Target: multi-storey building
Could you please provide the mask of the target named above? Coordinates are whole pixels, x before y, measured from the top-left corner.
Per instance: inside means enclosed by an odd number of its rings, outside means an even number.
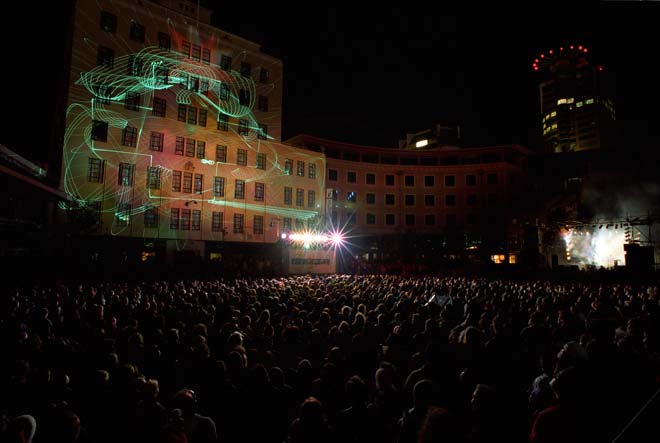
[[[532,62],[533,69],[541,74],[539,89],[542,130],[545,147],[548,152],[556,153],[608,148],[616,145],[615,121],[616,117],[613,99],[613,83],[611,73],[602,66],[591,65],[587,59],[588,49],[582,46],[572,45],[541,54]]]
[[[153,239],[166,243],[169,250],[188,248],[202,253],[213,242],[275,243],[283,229],[310,224],[323,210],[325,159],[321,154],[281,144],[282,62],[260,51],[259,45],[211,26],[209,11],[189,1],[102,0],[76,2],[71,48],[72,53],[64,135],[61,186],[79,208],[90,208],[98,214],[97,235]]]
[[[525,183],[528,149],[517,145],[474,148],[439,147],[430,149],[394,149],[355,145],[327,140],[305,135],[301,135],[288,139],[287,143],[324,154],[327,162],[326,179],[326,213],[329,223],[345,232],[357,242],[364,243],[369,250],[377,251],[388,238],[397,237],[405,239],[405,234],[431,236],[452,233],[466,234],[477,243],[487,240],[492,244],[506,242],[507,223],[514,212],[518,192]],[[518,250],[520,245],[510,245],[509,250]]]

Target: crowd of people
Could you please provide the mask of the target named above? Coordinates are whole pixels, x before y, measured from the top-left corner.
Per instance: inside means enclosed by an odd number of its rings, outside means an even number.
[[[410,277],[379,275],[337,275],[255,279],[126,283],[65,284],[13,289],[0,296],[0,335],[4,355],[0,377],[1,442],[61,442],[262,442],[267,443],[340,442],[567,442],[612,441],[656,390],[660,381],[660,307],[657,287],[648,285],[530,282],[458,277]]]

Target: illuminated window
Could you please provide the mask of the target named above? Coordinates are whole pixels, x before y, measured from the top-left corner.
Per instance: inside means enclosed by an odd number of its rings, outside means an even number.
[[[126,126],[121,132],[121,142],[122,146],[129,146],[133,148],[137,145],[137,128],[130,126]]]
[[[127,163],[120,163],[118,173],[118,185],[123,186],[133,186],[133,177],[134,165]]]
[[[266,168],[266,162],[267,156],[266,158],[266,153],[257,153],[256,156],[256,168],[265,170]]]
[[[262,112],[267,112],[268,110],[268,98],[267,96],[259,95],[258,98],[258,110]]]
[[[245,199],[245,182],[244,180],[236,179],[235,182],[235,194],[234,198],[237,199]]]
[[[269,71],[266,69],[262,67],[260,70],[259,80],[261,83],[265,83],[268,82],[269,78]]]
[[[509,264],[516,264],[517,262],[517,256],[513,254],[512,254],[510,255],[509,256]]]
[[[212,221],[211,228],[212,232],[221,232],[223,223],[223,212],[213,211],[212,214]]]
[[[375,214],[367,213],[366,216],[366,224],[369,225],[375,225],[376,223],[376,216]]]
[[[264,219],[262,215],[254,215],[253,218],[253,234],[260,235],[264,233]]]
[[[435,224],[435,215],[433,214],[426,214],[425,217],[425,225],[428,226],[434,226]]]
[[[414,226],[415,224],[415,215],[413,214],[405,214],[405,222],[406,226]]]
[[[395,222],[396,218],[395,214],[386,214],[385,217],[385,224],[390,226],[395,225]]]
[[[328,169],[328,181],[337,181],[338,177],[338,173],[336,169]]]
[[[583,102],[581,101],[580,101],[576,103],[576,107],[579,108],[583,106]]]
[[[89,158],[88,165],[88,181],[91,182],[102,183],[104,178],[104,170],[105,164],[104,160],[96,158]]]
[[[179,208],[171,208],[170,213],[170,229],[178,230],[179,228],[180,216],[180,212]]]
[[[491,255],[491,261],[496,264],[500,264],[505,263],[506,258],[505,255],[501,254],[497,254],[495,255]]]
[[[298,188],[296,190],[296,206],[302,207],[303,205],[304,207],[304,189]]]
[[[415,186],[415,177],[411,175],[406,175],[404,179],[404,183],[406,187],[411,187]]]
[[[257,201],[264,201],[265,189],[265,184],[263,183],[255,182],[254,196],[254,200]]]
[[[153,103],[152,114],[153,116],[162,117],[166,117],[166,99],[155,97]]]
[[[201,210],[192,210],[192,230],[195,231],[199,231],[201,227]]]
[[[426,139],[421,140],[417,141],[415,145],[417,149],[418,148],[423,147],[428,145],[428,140]]]
[[[196,145],[196,141],[193,139],[186,139],[186,150],[185,155],[189,157],[194,157],[195,155]]]
[[[159,218],[158,207],[148,206],[144,213],[144,228],[157,228],[159,224]]]
[[[158,43],[159,49],[171,50],[171,37],[168,33],[158,32]]]
[[[227,71],[231,70],[232,61],[232,57],[224,54],[220,56],[220,66],[223,70]]]
[[[308,165],[308,177],[311,179],[316,179],[316,164],[310,162]]]
[[[225,163],[227,160],[227,146],[225,145],[216,145],[216,156],[215,161],[217,162],[221,162]]]
[[[357,173],[353,171],[348,171],[347,174],[347,182],[350,183],[356,183],[357,181]]]
[[[93,120],[92,123],[91,139],[97,141],[107,142],[108,123],[103,121]]]
[[[288,205],[292,205],[292,188],[290,187],[286,187],[285,185],[284,190],[284,204]]]
[[[236,160],[237,165],[242,166],[247,166],[247,157],[248,155],[247,150],[238,148],[237,151],[237,162]]]
[[[367,193],[366,196],[366,204],[368,204],[372,205],[376,203],[376,194],[374,193]]]
[[[197,194],[202,194],[203,188],[203,175],[199,174],[194,174],[194,193]]]
[[[560,99],[558,99],[557,104],[557,105],[566,104],[567,102],[568,101],[564,98]]]
[[[193,174],[188,172],[184,172],[183,175],[183,182],[182,187],[183,193],[192,193],[192,188]]]
[[[587,99],[585,100],[585,104],[592,104],[594,103],[594,99],[592,98]]]
[[[130,222],[130,214],[133,206],[129,203],[121,203],[118,205],[118,209],[115,215],[115,222],[117,226],[128,226]]]
[[[227,115],[223,114],[219,114],[218,116],[217,127],[218,130],[227,131],[229,130],[229,120]]]
[[[113,68],[114,64],[114,50],[103,46],[99,46],[97,50],[97,65],[110,68]]]
[[[225,193],[225,178],[216,176],[214,178],[213,193],[214,197],[224,197]]]
[[[155,167],[149,166],[147,169],[147,189],[153,189],[157,190],[161,188],[161,167]]]
[[[259,124],[259,130],[257,134],[257,138],[263,140],[267,140],[268,136],[268,126],[265,124]]]
[[[314,208],[316,204],[315,201],[315,191],[313,190],[308,190],[308,196],[307,194],[308,200],[308,205],[307,203],[308,208]]]
[[[405,205],[408,206],[414,206],[415,204],[415,195],[408,194],[406,195],[405,196]]]
[[[131,21],[130,34],[130,39],[137,42],[142,43],[144,43],[145,39],[145,27],[142,25],[138,23],[133,21],[132,23]]]
[[[182,184],[182,172],[180,171],[173,171],[172,174],[172,191],[175,192],[181,192]]]
[[[117,16],[109,12],[105,11],[101,11],[100,18],[100,27],[103,31],[112,33],[116,33],[117,25]]]
[[[175,145],[175,155],[179,155],[183,156],[184,154],[184,147],[185,141],[184,137],[176,136]]]
[[[240,119],[239,122],[239,126],[238,131],[239,135],[243,135],[247,136],[249,133],[248,119]]]
[[[246,62],[241,62],[241,67],[240,72],[243,77],[250,77],[251,75],[251,64]]]

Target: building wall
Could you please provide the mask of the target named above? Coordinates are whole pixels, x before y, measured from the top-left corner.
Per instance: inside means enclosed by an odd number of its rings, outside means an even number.
[[[319,171],[325,171],[324,155],[281,144],[282,61],[260,52],[258,45],[208,25],[210,12],[201,10],[196,20],[196,3],[179,2],[122,1],[101,0],[97,2],[80,1],[76,4],[63,156],[61,188],[82,205],[90,205],[99,210],[102,224],[97,233],[109,235],[184,240],[214,240],[260,242],[275,242],[286,219],[308,222],[323,211],[324,173],[309,178],[310,164]],[[305,164],[303,177],[285,169],[286,159]],[[293,190],[292,202],[284,202],[285,187]],[[178,9],[180,3],[188,3],[188,11],[166,8],[170,2]],[[298,188],[304,191],[304,203],[295,200]],[[157,226],[149,226],[150,217],[157,210]],[[224,192],[216,184],[215,177],[224,178]],[[231,65],[225,65],[222,55],[231,57]],[[234,223],[243,218],[243,230]],[[244,198],[237,192],[243,182]],[[262,183],[263,197],[256,194]],[[192,182],[189,190],[186,185],[188,176]],[[177,209],[179,217],[178,228],[175,215]]]

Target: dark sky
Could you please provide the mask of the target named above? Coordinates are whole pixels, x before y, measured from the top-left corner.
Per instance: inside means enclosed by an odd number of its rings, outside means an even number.
[[[589,47],[590,59],[617,73],[616,107],[625,139],[632,148],[650,144],[660,148],[660,73],[656,67],[660,35],[660,2],[605,2],[581,4],[574,3],[532,2],[526,6],[500,4],[458,6],[440,2],[399,2],[401,6],[385,6],[385,2],[366,7],[363,2],[296,3],[272,2],[268,4],[205,0],[201,3],[215,10],[214,25],[261,44],[264,50],[284,61],[284,139],[302,132],[353,143],[395,147],[400,136],[441,123],[460,124],[466,146],[518,143],[534,147],[534,133],[538,128],[538,86],[530,61],[542,51],[573,43]],[[1,29],[8,62],[1,71],[5,91],[0,142],[33,159],[45,159],[44,145],[48,143],[48,117],[54,110],[56,88],[62,68],[61,50],[66,22],[60,2],[49,2],[36,17],[33,3],[18,2],[15,13],[34,17],[30,44],[25,33],[16,34],[8,26]]]

